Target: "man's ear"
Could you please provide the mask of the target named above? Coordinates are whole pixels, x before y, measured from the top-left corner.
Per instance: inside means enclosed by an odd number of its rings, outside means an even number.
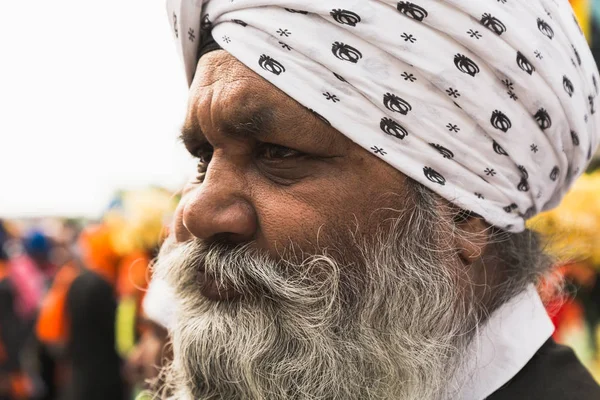
[[[489,240],[490,228],[489,224],[477,214],[471,212],[460,210],[453,219],[456,227],[456,234],[454,235],[455,247],[458,251],[459,256],[465,266],[471,265],[481,258],[487,245]]]

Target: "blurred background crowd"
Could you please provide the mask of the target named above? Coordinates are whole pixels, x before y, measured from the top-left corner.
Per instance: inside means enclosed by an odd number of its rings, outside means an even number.
[[[151,309],[167,299],[168,294],[163,290],[149,291],[151,262],[166,234],[178,199],[176,194],[166,189],[150,187],[145,189],[121,191],[115,194],[100,215],[81,214],[68,217],[54,216],[52,212],[21,213],[13,209],[7,215],[1,206],[5,191],[0,194],[0,400],[54,400],[133,399],[145,388],[148,380],[156,380],[161,362],[168,357],[168,317]],[[600,383],[600,160],[597,155],[587,174],[580,179],[558,209],[541,215],[530,221],[530,227],[541,232],[547,240],[547,251],[556,257],[556,274],[545,283],[551,287],[558,281],[565,281],[567,289],[560,298],[546,298],[547,308],[556,326],[555,339],[572,347]],[[598,61],[600,61],[600,0],[570,0]],[[166,43],[170,40],[166,21],[161,20],[164,30],[159,33]],[[149,52],[144,56],[164,58],[162,52]],[[162,4],[156,14],[162,16]],[[123,5],[122,13],[127,13],[127,7]]]
[[[150,278],[149,265],[167,231],[169,222],[178,198],[164,189],[153,188],[118,193],[99,220],[47,218],[0,220],[0,400],[33,399],[132,399],[143,388],[144,380],[156,375],[156,365],[160,360],[167,333],[159,318],[150,319],[142,309]]]
[[[150,263],[167,231],[169,222],[178,198],[164,189],[152,188],[118,193],[99,220],[45,218],[36,219],[0,220],[0,399],[133,399],[145,379],[155,375],[153,370],[166,339],[166,330],[155,321],[150,320],[142,310],[148,287]],[[140,342],[157,349],[152,359],[141,353]]]

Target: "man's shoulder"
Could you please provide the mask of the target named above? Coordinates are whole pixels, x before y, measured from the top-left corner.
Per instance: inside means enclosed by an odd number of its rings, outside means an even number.
[[[551,338],[540,349],[524,368],[510,381],[495,393],[488,397],[488,400],[511,400],[522,399],[535,400],[539,399],[550,400],[583,400],[600,399],[600,387],[578,359],[570,348],[556,344]]]

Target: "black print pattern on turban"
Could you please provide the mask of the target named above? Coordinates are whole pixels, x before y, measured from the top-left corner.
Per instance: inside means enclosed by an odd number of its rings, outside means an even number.
[[[295,0],[261,1],[259,8],[254,0],[167,0],[169,20],[184,59],[188,84],[192,82],[198,57],[220,47],[311,111],[318,120],[333,127],[369,152],[456,204],[481,216],[493,225],[516,232],[524,229],[524,220],[545,209],[554,206],[585,167],[597,147],[600,115],[596,110],[599,91],[598,70],[568,1],[537,0],[456,2],[433,2],[421,0],[385,2],[341,2],[332,0],[300,3]]]

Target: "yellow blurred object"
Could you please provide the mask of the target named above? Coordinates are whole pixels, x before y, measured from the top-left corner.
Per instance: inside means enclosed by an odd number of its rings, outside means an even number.
[[[590,25],[591,19],[590,15],[592,8],[591,0],[569,0],[572,6],[578,21],[588,41],[590,40],[591,27]]]
[[[116,345],[118,353],[125,358],[129,354],[136,344],[136,334],[135,329],[138,312],[138,308],[135,297],[130,296],[125,298],[121,299],[118,306],[116,315],[115,332]]]
[[[565,197],[559,207],[553,210],[543,213],[528,221],[527,226],[543,235],[547,242],[546,251],[563,262],[578,261],[586,261],[600,267],[600,171],[595,173],[583,175],[573,186],[571,190]]]
[[[171,217],[176,207],[176,200],[172,194],[165,190],[154,188],[127,192],[122,195],[122,206],[108,211],[103,219],[111,232],[111,238],[113,246],[117,253],[121,255],[129,254],[138,251],[147,251],[156,247],[163,237],[164,229],[167,222]]]

